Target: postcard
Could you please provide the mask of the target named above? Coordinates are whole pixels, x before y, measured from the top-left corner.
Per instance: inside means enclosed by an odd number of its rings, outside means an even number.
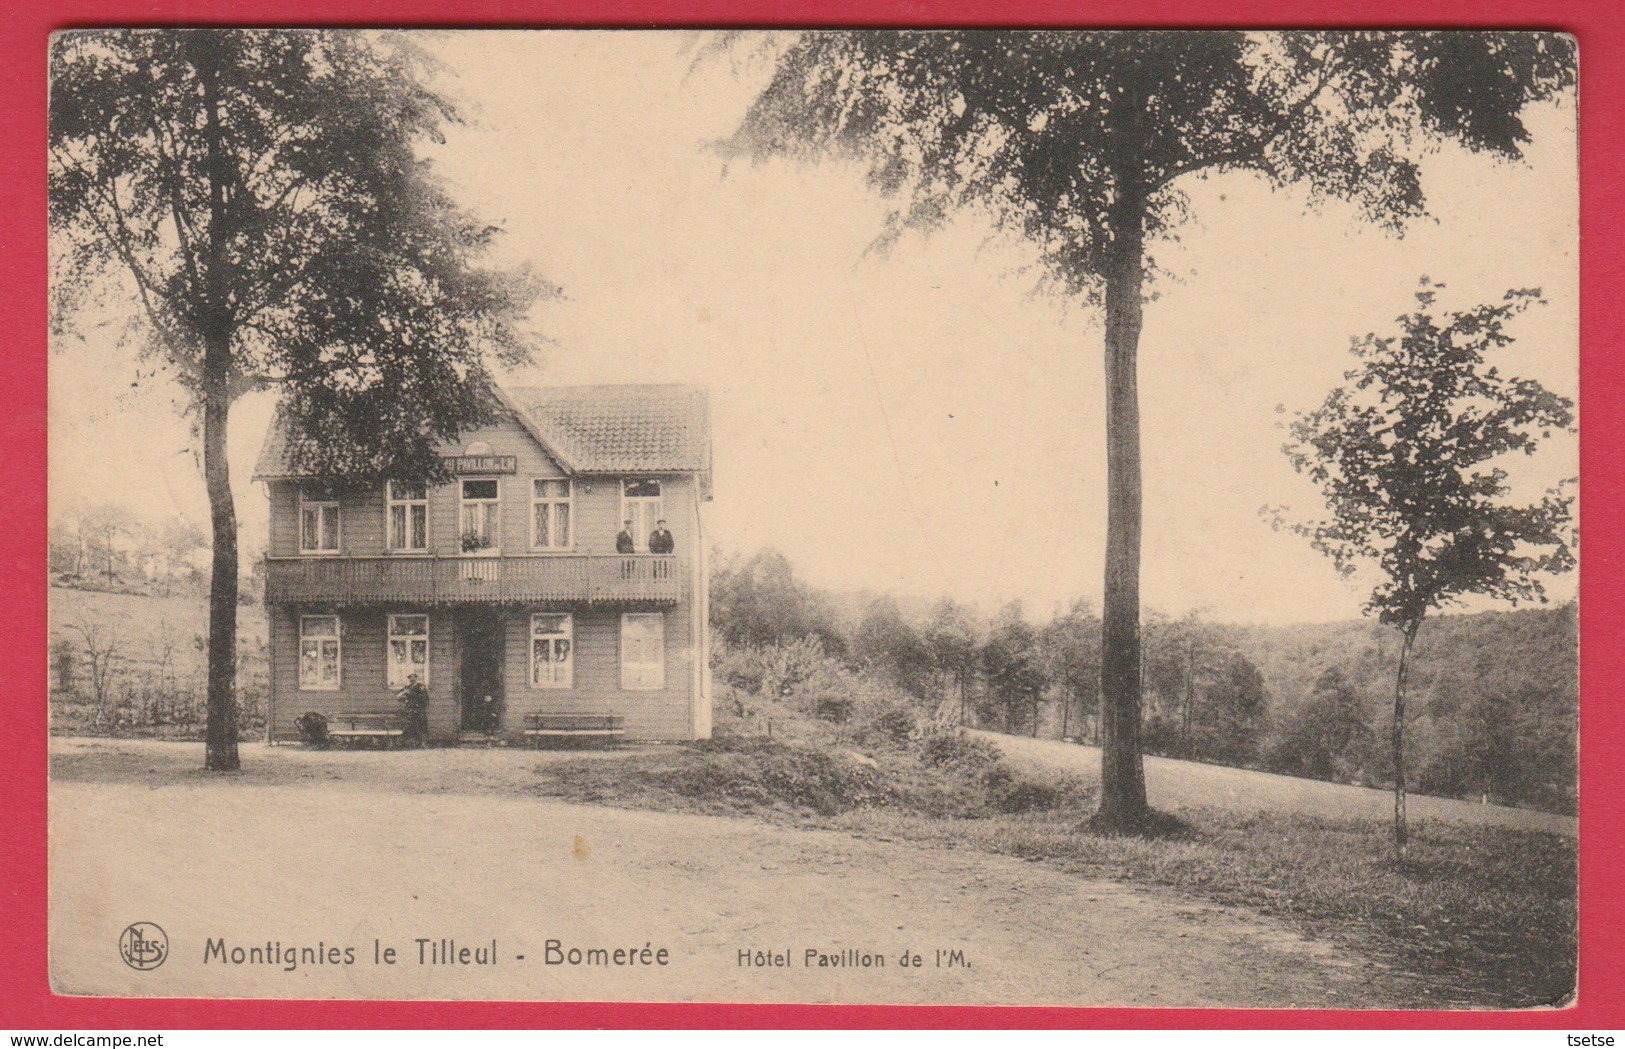
[[[56,994],[129,997],[1473,1010],[1572,1006],[1578,961],[1578,223],[1576,41],[1564,34],[1508,31],[417,30],[69,29],[52,37],[50,97],[50,976]]]

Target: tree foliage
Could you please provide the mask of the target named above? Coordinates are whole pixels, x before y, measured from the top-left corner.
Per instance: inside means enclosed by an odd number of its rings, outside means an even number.
[[[1302,185],[1318,196],[1352,200],[1380,223],[1395,224],[1423,210],[1416,138],[1452,138],[1472,149],[1516,156],[1529,135],[1519,115],[1524,105],[1573,82],[1573,48],[1568,38],[1548,34],[1355,31],[1241,32],[874,31],[802,34],[783,54],[732,143],[740,154],[816,158],[832,152],[865,162],[872,184],[898,201],[884,236],[893,240],[906,229],[934,230],[963,209],[981,212],[1039,249],[1043,277],[1068,294],[1101,295],[1111,244],[1124,232],[1115,209],[1130,188],[1144,201],[1142,234],[1149,240],[1181,224],[1187,211],[1179,180],[1187,174],[1249,170],[1277,185]]]
[[[1503,375],[1485,355],[1512,342],[1506,324],[1539,298],[1537,291],[1509,291],[1502,302],[1434,316],[1438,285],[1423,280],[1415,311],[1399,318],[1399,336],[1366,335],[1351,344],[1360,363],[1317,409],[1293,421],[1286,453],[1295,469],[1309,478],[1324,495],[1331,517],[1292,526],[1348,575],[1363,565],[1376,566],[1381,576],[1365,607],[1383,623],[1404,628],[1463,594],[1480,594],[1516,602],[1543,599],[1542,576],[1574,567],[1569,540],[1572,502],[1564,480],[1537,501],[1520,505],[1509,500],[1508,471],[1498,463],[1511,454],[1532,455],[1543,438],[1574,426],[1573,403],[1532,380]]]
[[[1270,767],[1275,771],[1298,776],[1342,782],[1357,782],[1370,763],[1374,740],[1361,695],[1348,683],[1340,667],[1332,666],[1325,669],[1315,683],[1308,701],[1287,720],[1272,749]]]
[[[1003,606],[991,622],[982,655],[987,682],[987,707],[1000,715],[1005,731],[1013,731],[1025,723],[1037,736],[1039,719],[1039,704],[1049,682],[1040,649],[1038,632],[1026,618],[1021,602],[1013,601]]]
[[[65,329],[92,307],[134,291],[149,350],[199,402],[211,377],[206,358],[210,336],[224,339],[227,398],[275,385],[298,435],[293,458],[311,473],[427,478],[440,476],[435,444],[491,411],[484,385],[488,357],[511,365],[527,360],[534,344],[523,318],[545,286],[522,272],[501,272],[476,265],[499,231],[459,209],[417,150],[458,118],[450,103],[421,84],[422,59],[401,39],[357,32],[98,30],[58,34],[53,46],[50,124],[54,317]]]
[[[866,608],[853,636],[853,653],[869,668],[897,687],[917,697],[930,695],[932,681],[933,657],[919,630],[903,616],[894,599],[885,596],[875,600]]]
[[[719,561],[711,576],[710,622],[725,642],[737,646],[765,646],[789,644],[804,638],[816,638],[828,654],[843,653],[847,645],[835,627],[828,598],[795,578],[792,564],[781,552],[767,547],[746,558],[736,555]]]

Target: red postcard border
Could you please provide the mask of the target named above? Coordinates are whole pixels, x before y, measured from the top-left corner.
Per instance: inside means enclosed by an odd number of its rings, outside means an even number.
[[[1610,0],[1321,0],[1073,0],[948,0],[930,5],[916,0],[563,0],[547,4],[510,0],[170,0],[42,0],[9,6],[0,36],[0,93],[8,132],[0,143],[0,386],[6,401],[0,428],[8,469],[0,473],[0,500],[12,525],[0,535],[0,620],[15,649],[0,680],[0,791],[9,809],[0,834],[0,1026],[14,1029],[393,1028],[1332,1028],[1491,1028],[1604,1029],[1625,1027],[1625,927],[1618,902],[1625,892],[1625,809],[1616,800],[1625,784],[1625,720],[1611,703],[1625,653],[1621,645],[1621,480],[1615,465],[1625,407],[1625,357],[1610,342],[1625,335],[1625,248],[1619,230],[1625,207],[1625,55],[1625,9]],[[582,1003],[448,1003],[72,998],[52,994],[47,978],[46,775],[46,279],[45,120],[47,38],[56,28],[107,25],[651,26],[798,25],[1314,26],[1328,25],[1537,28],[1566,31],[1578,37],[1581,57],[1582,471],[1586,552],[1581,582],[1582,636],[1581,958],[1579,1003],[1569,1010],[1517,1012],[1378,1012]]]

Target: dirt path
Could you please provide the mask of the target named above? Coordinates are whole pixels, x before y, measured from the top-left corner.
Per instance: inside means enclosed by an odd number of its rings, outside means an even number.
[[[1391,817],[1394,797],[1390,791],[1336,784],[1210,764],[1155,757],[1145,757],[1147,789],[1152,804],[1162,808],[1193,806],[1226,808],[1238,811],[1275,811],[1342,818],[1383,820]],[[1412,821],[1435,819],[1577,836],[1579,827],[1575,817],[1412,794],[1407,797],[1407,814]],[[997,743],[1012,761],[1030,767],[1073,772],[1099,778],[1100,748],[989,732],[976,733]]]
[[[489,794],[413,794],[315,781],[272,783],[281,755],[244,747],[247,775],[227,780],[164,773],[168,750],[113,744],[102,757],[105,768],[135,763],[128,777],[58,777],[51,790],[52,982],[63,993],[212,996],[1197,1006],[1393,1006],[1382,970],[1257,914],[1081,878],[1008,857],[890,843],[723,818],[627,811]],[[205,944],[216,937],[227,947],[354,947],[356,964],[301,964],[292,973],[274,965],[204,962]],[[545,964],[548,938],[570,947],[665,947],[668,965],[595,967]],[[121,930],[134,921],[156,922],[166,931],[173,953],[161,968],[139,973],[123,963],[116,948]],[[497,949],[493,966],[418,965],[417,938]],[[808,949],[834,957],[851,950],[883,958],[884,966],[808,967]],[[741,951],[783,955],[784,968],[739,964]],[[398,950],[396,966],[373,964],[373,940]],[[936,967],[937,949],[963,951],[967,967]],[[898,964],[905,949],[921,955],[918,969]]]

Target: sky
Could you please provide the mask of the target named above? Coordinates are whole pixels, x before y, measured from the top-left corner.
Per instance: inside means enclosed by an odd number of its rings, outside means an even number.
[[[706,528],[724,552],[778,547],[813,584],[930,599],[946,593],[989,610],[1016,598],[1039,620],[1080,596],[1099,606],[1105,533],[1103,330],[1096,310],[1033,292],[1023,244],[993,236],[976,214],[879,256],[869,250],[887,208],[848,165],[726,162],[709,146],[735,126],[766,71],[721,60],[695,66],[691,34],[618,31],[440,33],[426,41],[443,66],[434,76],[470,118],[427,154],[463,204],[504,229],[496,261],[527,265],[564,290],[533,317],[548,342],[535,367],[504,376],[513,385],[680,381],[710,388],[716,483]],[[1192,220],[1152,250],[1163,271],[1146,306],[1140,358],[1144,467],[1143,604],[1176,615],[1195,608],[1228,622],[1283,623],[1358,617],[1368,579],[1344,580],[1301,538],[1273,530],[1260,508],[1284,504],[1303,517],[1320,509],[1315,492],[1285,461],[1283,421],[1318,404],[1351,364],[1350,337],[1392,331],[1424,275],[1445,284],[1444,308],[1497,300],[1508,288],[1541,287],[1548,302],[1519,319],[1498,365],[1573,398],[1578,388],[1577,163],[1572,105],[1528,112],[1533,139],[1521,164],[1441,150],[1423,168],[1431,215],[1398,238],[1365,225],[1339,203],[1308,211],[1303,197],[1239,174],[1186,184]],[[131,385],[136,365],[105,336],[58,345],[52,359],[52,507],[105,499],[128,503],[150,519],[178,515],[208,522],[198,462],[173,392],[160,380]],[[253,396],[235,409],[229,445],[246,541],[264,541],[265,495],[247,481],[272,408],[269,395]],[[1577,441],[1564,435],[1513,468],[1525,493],[1578,473]],[[1559,601],[1574,594],[1572,575],[1548,587]]]

